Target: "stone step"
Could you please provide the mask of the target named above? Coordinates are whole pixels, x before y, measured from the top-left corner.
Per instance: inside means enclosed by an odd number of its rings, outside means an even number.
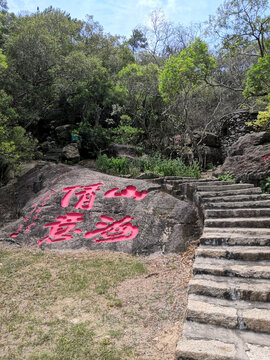
[[[243,236],[267,236],[267,238],[270,234],[270,229],[268,228],[261,228],[241,227],[228,227],[224,228],[216,227],[218,228],[212,227],[204,227],[203,237],[205,235],[209,235],[213,233],[223,235],[225,236],[233,234]]]
[[[238,209],[240,208],[232,209],[229,208],[225,209],[216,209],[206,210],[205,213],[205,218],[221,218],[236,217],[240,217],[244,218],[249,217],[270,217],[270,207],[268,208],[252,208]]]
[[[231,233],[233,234],[227,233],[216,233],[218,234],[212,233],[204,233],[202,237],[200,239],[200,245],[213,246],[266,246],[270,246],[270,233],[267,238],[267,236],[253,235],[255,236],[243,235],[241,236],[237,234]]]
[[[229,307],[233,306],[237,311],[241,311],[248,310],[256,308],[270,311],[270,302],[257,302],[255,301],[249,302],[242,300],[237,300],[233,301],[224,299],[205,296],[193,294],[189,294],[188,300],[194,301],[205,302],[217,306],[222,306]]]
[[[223,196],[203,197],[201,197],[202,200],[204,204],[204,206],[208,206],[206,204],[210,202],[212,203],[217,202],[236,202],[249,201],[253,201],[270,200],[270,194],[259,193],[257,194],[245,194],[239,195],[235,194]]]
[[[270,217],[253,217],[247,218],[239,217],[237,218],[225,218],[221,219],[217,218],[205,219],[204,223],[205,227],[225,228],[230,227],[239,227],[264,228],[270,228]]]
[[[270,279],[270,261],[241,261],[207,258],[196,257],[193,267],[193,274],[204,274],[218,276],[241,277],[245,278],[266,279]]]
[[[265,199],[267,200],[259,200],[243,201],[239,201],[209,202],[204,204],[204,209],[249,209],[266,208],[270,208],[270,200]]]
[[[238,316],[239,322],[244,328],[248,330],[252,330],[257,332],[261,332],[270,333],[270,310],[266,310],[254,308],[254,309],[245,310]]]
[[[218,277],[207,275],[196,275],[194,279],[190,281],[189,288],[189,293],[194,294],[227,299],[235,301],[236,300],[270,302],[270,280],[245,279],[224,277]]]
[[[250,309],[238,310],[231,306],[216,305],[206,302],[199,301],[189,300],[187,308],[186,317],[187,321],[196,321],[196,322],[209,324],[221,326],[227,328],[237,328],[241,330],[250,330],[258,332],[266,333],[270,333],[270,309],[257,309],[259,308]]]
[[[199,186],[208,186],[213,185],[217,186],[224,185],[230,184],[228,185],[234,184],[233,182],[223,181],[216,180],[204,179],[193,179],[195,180],[191,182],[190,185],[197,188]]]
[[[176,359],[179,360],[235,360],[236,352],[236,348],[234,344],[230,344],[219,341],[211,340],[205,340],[187,339],[183,337],[179,342],[176,349]]]
[[[189,299],[186,314],[186,319],[189,321],[194,321],[198,322],[205,323],[222,326],[228,328],[237,328],[238,324],[238,319],[237,310],[232,307],[223,306],[219,306],[206,302],[190,300]]]
[[[191,188],[187,188],[187,193],[191,195],[196,190],[194,201],[204,207],[204,231],[197,249],[193,268],[194,278],[190,281],[188,303],[182,338],[178,344],[176,354],[176,359],[181,360],[270,360],[270,194],[263,194],[260,188],[255,188],[252,184],[218,183],[214,182],[204,183],[198,181],[190,184]]]
[[[270,247],[261,247],[235,246],[231,247],[227,246],[220,247],[212,246],[214,247],[208,246],[199,246],[196,251],[196,257],[219,258],[238,260],[251,261],[259,261],[270,260]]]
[[[186,178],[175,176],[168,176],[163,178],[162,177],[157,179],[159,180],[163,180],[164,183],[171,184],[187,184],[196,187],[202,185],[207,185],[211,184],[218,185],[232,184],[232,182],[222,181],[207,179]],[[153,180],[151,179],[150,179],[151,181]]]
[[[255,187],[257,188],[251,188],[234,190],[208,191],[197,191],[196,195],[197,194],[200,197],[204,199],[206,198],[208,199],[218,197],[223,197],[241,195],[248,195],[261,194],[262,192],[261,188]]]
[[[205,192],[209,192],[218,191],[216,192],[224,191],[228,191],[237,190],[254,188],[254,185],[252,184],[241,184],[227,183],[223,185],[224,184],[217,184],[211,183],[208,185],[197,185],[197,191],[199,192],[203,191]]]
[[[205,342],[209,341],[208,349],[210,351],[217,346],[214,342],[222,343],[221,348],[222,359],[247,360],[270,360],[270,336],[268,333],[256,332],[251,330],[247,331],[243,331],[239,329],[235,329],[225,328],[221,326],[213,325],[190,321],[185,321],[183,332],[183,337],[180,341],[177,347],[177,359],[193,360],[204,359],[202,360],[215,359],[219,359],[218,354],[214,354],[213,357],[208,357],[208,354],[204,351],[203,356],[199,357],[201,352],[198,348],[200,343],[200,341]],[[186,358],[184,352],[182,358],[180,357],[181,353],[179,351],[187,351],[186,346],[180,342],[183,340],[187,339],[193,347],[195,354],[191,359],[188,354]],[[228,350],[228,346],[230,346],[236,351],[232,356]],[[198,340],[197,347],[195,345]]]

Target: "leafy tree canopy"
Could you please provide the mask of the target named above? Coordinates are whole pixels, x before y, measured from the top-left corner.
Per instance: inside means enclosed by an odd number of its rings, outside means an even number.
[[[181,51],[180,55],[169,58],[166,63],[163,70],[160,72],[159,81],[159,89],[165,101],[170,102],[181,92],[185,92],[186,93],[195,86],[200,84],[203,80],[209,76],[215,67],[215,58],[209,54],[208,47],[206,43],[200,39],[196,39],[189,47]]]
[[[244,94],[246,97],[253,96],[267,96],[270,91],[270,54],[268,54],[263,57],[259,59],[257,63],[253,65],[247,73],[245,84]]]

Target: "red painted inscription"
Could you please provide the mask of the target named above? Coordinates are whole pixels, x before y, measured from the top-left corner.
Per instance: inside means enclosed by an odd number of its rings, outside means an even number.
[[[141,200],[145,197],[147,196],[147,192],[144,190],[140,192],[138,191],[137,190],[135,186],[129,185],[127,188],[119,192],[116,192],[120,189],[118,188],[114,188],[106,192],[104,196],[108,198],[115,197],[123,197],[132,198],[135,200]]]
[[[47,243],[53,243],[55,242],[71,240],[72,238],[71,232],[72,233],[79,233],[83,232],[79,229],[74,229],[74,228],[77,224],[77,222],[81,222],[85,219],[83,219],[83,214],[79,213],[68,213],[64,216],[59,216],[55,219],[58,220],[58,221],[44,225],[44,227],[51,227],[50,232],[49,230],[49,235],[44,237],[43,239],[38,241],[37,244],[39,245],[43,243],[43,242],[47,240]]]
[[[263,158],[265,163],[267,162],[270,157],[270,155],[266,155],[261,157]]]
[[[95,192],[100,190],[99,186],[103,186],[102,182],[97,184],[85,186],[79,186],[81,185],[75,186],[67,187],[62,190],[62,191],[67,193],[66,194],[63,198],[61,204],[62,207],[67,207],[71,198],[74,193],[75,195],[76,196],[80,196],[80,200],[76,203],[75,208],[76,209],[80,208],[81,209],[89,210],[93,208],[95,198],[96,194]],[[79,189],[83,189],[78,192],[74,192]]]
[[[33,216],[34,221],[35,220],[38,218],[38,214],[42,211],[42,208],[51,197],[57,190],[58,189],[56,189],[52,191],[48,191],[43,195],[41,197],[37,202],[32,205],[33,209],[30,214],[30,215],[25,217],[23,221],[25,223],[29,221],[31,216]],[[11,237],[17,237],[22,230],[25,225],[24,226],[23,224],[19,226],[18,230],[14,233],[9,236]],[[28,233],[31,231],[31,227],[35,226],[37,224],[34,222],[33,221],[30,225],[29,224],[24,232],[24,233]],[[40,205],[39,209],[38,207],[42,201],[41,207]]]
[[[138,232],[138,227],[132,225],[129,221],[133,220],[133,217],[127,216],[123,219],[115,222],[115,219],[102,215],[101,218],[102,222],[97,223],[96,226],[97,230],[92,231],[85,233],[85,238],[89,238],[89,239],[93,238],[93,241],[97,243],[106,242],[115,242],[125,240],[129,240],[133,239],[137,236]]]
[[[96,223],[96,230],[85,233],[85,238],[90,239],[94,242],[98,243],[105,242],[114,242],[134,239],[138,234],[138,227],[131,224],[131,222],[134,218],[127,216],[118,221],[105,215],[101,215],[101,222]],[[54,222],[44,225],[44,228],[49,227],[49,234],[37,242],[38,246],[44,242],[51,243],[72,240],[73,234],[82,233],[82,230],[76,228],[77,223],[84,221],[83,214],[81,213],[70,212],[63,216],[58,216]],[[62,207],[68,207],[71,199],[73,195],[78,197],[74,209],[90,210],[93,208],[96,195],[96,192],[100,190],[100,186],[105,185],[102,183],[83,186],[79,185],[66,187],[62,190],[65,194],[61,202]],[[23,221],[25,224],[20,225],[17,231],[9,236],[16,238],[25,226],[24,234],[29,233],[36,224],[33,220],[36,220],[43,207],[51,197],[57,190],[53,190],[45,193],[36,203],[32,205],[33,209],[29,215],[25,217]],[[113,188],[105,193],[103,197],[110,198],[123,197],[135,200],[141,200],[148,195],[147,190],[137,191],[136,186],[129,185],[125,189]],[[29,220],[29,225],[26,225]]]

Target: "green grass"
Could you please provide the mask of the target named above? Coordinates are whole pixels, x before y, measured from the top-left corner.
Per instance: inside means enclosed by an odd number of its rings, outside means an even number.
[[[106,360],[137,359],[134,354],[134,350],[118,344],[116,340],[123,336],[123,330],[126,325],[120,320],[116,321],[110,313],[110,308],[122,308],[122,303],[113,289],[123,281],[146,273],[146,267],[135,257],[118,254],[72,254],[46,253],[39,251],[8,250],[0,249],[0,280],[1,284],[0,303],[0,323],[1,329],[0,358],[7,360],[25,359],[34,360],[72,360],[81,359]]]

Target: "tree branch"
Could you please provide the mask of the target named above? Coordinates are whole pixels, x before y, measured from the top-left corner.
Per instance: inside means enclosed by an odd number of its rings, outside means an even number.
[[[242,92],[243,92],[244,89],[242,88],[233,88],[227,85],[223,84],[215,84],[211,83],[206,79],[208,78],[204,78],[204,82],[205,81],[207,85],[214,87],[223,87],[233,91]]]

